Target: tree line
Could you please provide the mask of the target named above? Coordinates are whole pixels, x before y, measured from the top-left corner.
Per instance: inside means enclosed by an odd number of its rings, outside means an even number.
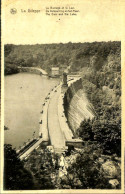
[[[52,66],[56,66],[61,68],[62,69],[69,66],[70,68],[70,72],[76,72],[81,71],[82,68],[86,67],[90,67],[92,64],[91,60],[96,62],[93,63],[97,70],[101,67],[109,54],[115,54],[120,51],[120,43],[119,41],[109,42],[99,42],[87,43],[89,42],[83,43],[71,43],[71,42],[64,44],[63,43],[57,44],[47,44],[25,45],[20,45],[6,44],[4,48],[5,56],[5,74],[8,74],[7,68],[10,68],[11,66],[15,68],[18,66],[29,67],[39,67],[45,70],[49,73]]]
[[[96,114],[95,118],[92,120],[89,119],[82,122],[80,127],[77,132],[80,137],[85,141],[95,141],[99,144],[102,149],[104,154],[111,154],[109,155],[116,154],[120,157],[121,155],[121,69],[120,58],[119,53],[115,54],[110,54],[108,57],[108,62],[98,71],[94,71],[89,74],[84,76],[83,80],[83,89],[86,91],[88,98],[93,105],[95,110]]]

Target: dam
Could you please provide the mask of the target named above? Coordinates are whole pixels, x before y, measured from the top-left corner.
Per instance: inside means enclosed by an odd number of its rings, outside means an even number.
[[[74,134],[76,133],[76,131],[79,127],[81,123],[84,119],[93,119],[95,115],[94,109],[92,104],[89,101],[83,88],[84,84],[84,81],[83,83],[82,78],[79,78],[79,79],[69,85],[68,89],[65,94],[64,99],[64,107],[66,115],[68,119],[69,126],[70,126]]]
[[[93,117],[92,113],[88,110],[88,105],[89,103],[85,96],[83,98],[82,89],[81,78],[78,76],[73,76],[73,78],[70,74],[70,76],[68,76],[67,84],[64,79],[63,82],[58,83],[47,92],[46,92],[41,109],[39,112],[39,129],[37,133],[38,135],[33,139],[17,150],[17,153],[20,153],[20,159],[24,159],[24,158],[28,157],[29,154],[40,145],[48,146],[48,145],[52,147],[56,153],[61,153],[66,150],[69,146],[80,147],[84,146],[82,140],[75,137],[75,131],[80,125],[81,121],[85,118],[91,118]],[[67,110],[65,106],[65,100],[66,98],[69,105],[68,106],[68,112],[66,113]],[[28,69],[29,70],[34,72],[34,69]],[[27,69],[23,69],[25,70],[23,71],[27,71]],[[38,70],[38,72],[40,73],[42,72]],[[34,101],[36,98],[35,96]],[[36,111],[38,111],[37,108]],[[68,113],[68,118],[67,116]]]

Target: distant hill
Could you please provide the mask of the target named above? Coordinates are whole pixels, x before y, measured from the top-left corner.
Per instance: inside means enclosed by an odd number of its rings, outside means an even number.
[[[25,67],[29,66],[38,67],[42,68],[48,72],[50,72],[50,67],[55,66],[62,68],[70,66],[70,71],[73,72],[81,71],[86,67],[90,67],[95,70],[99,70],[106,62],[107,61],[107,57],[112,54],[117,55],[121,54],[120,53],[121,48],[121,44],[118,40],[113,42],[103,42],[81,43],[72,43],[70,42],[65,44],[61,43],[57,44],[47,44],[25,45],[20,45],[6,44],[5,47],[5,68],[7,75],[7,68],[11,66],[15,66],[15,67],[12,68],[16,68],[16,66],[24,66]]]

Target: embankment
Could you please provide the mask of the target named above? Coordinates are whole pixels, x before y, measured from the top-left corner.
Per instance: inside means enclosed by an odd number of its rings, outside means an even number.
[[[81,77],[80,79],[72,83],[68,88],[64,96],[64,109],[66,117],[67,117],[69,126],[74,134],[75,136],[76,131],[80,125],[83,120],[86,119],[90,118],[91,120],[94,116],[94,110],[92,105],[87,98],[87,97],[83,89],[84,82],[83,81]]]
[[[22,72],[26,72],[38,74],[43,75],[47,75],[47,72],[44,70],[40,68],[34,67],[18,67],[19,71]]]

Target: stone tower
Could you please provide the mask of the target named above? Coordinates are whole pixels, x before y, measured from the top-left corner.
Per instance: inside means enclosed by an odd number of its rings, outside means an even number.
[[[64,72],[62,78],[62,93],[63,93],[67,90],[68,86],[67,81],[67,74],[68,73]]]

